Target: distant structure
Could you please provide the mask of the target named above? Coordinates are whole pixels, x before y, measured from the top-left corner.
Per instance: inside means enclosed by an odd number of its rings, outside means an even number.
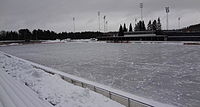
[[[181,31],[192,32],[200,32],[200,24],[194,24],[196,25],[191,25],[187,27],[180,29]]]
[[[143,21],[143,3],[140,3],[141,13],[141,21]]]
[[[75,17],[73,17],[73,21],[74,31],[75,34]]]
[[[106,21],[106,32],[108,32],[108,21]]]
[[[104,21],[104,33],[106,30],[106,16],[103,17]]]
[[[181,29],[180,21],[181,19],[182,18],[178,17],[178,29]]]
[[[100,33],[100,11],[98,11],[98,21],[99,31]]]
[[[168,17],[169,11],[169,7],[165,7],[166,12],[167,16],[166,21],[166,30],[170,29],[169,28],[169,22]]]

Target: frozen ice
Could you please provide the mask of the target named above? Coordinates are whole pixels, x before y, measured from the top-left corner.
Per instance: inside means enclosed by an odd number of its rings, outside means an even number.
[[[90,43],[80,42],[78,43],[74,42],[68,43],[44,44],[37,44],[17,46],[1,47],[0,50],[4,51],[11,54],[43,65],[58,69],[58,70],[81,77],[125,91],[139,96],[165,103],[170,104],[181,107],[198,107],[200,104],[200,62],[200,46],[190,46],[182,45],[182,43],[130,43],[126,44],[104,43]]]

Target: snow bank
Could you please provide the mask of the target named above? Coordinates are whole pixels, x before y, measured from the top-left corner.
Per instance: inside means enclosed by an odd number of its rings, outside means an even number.
[[[66,81],[62,80],[60,76],[56,75],[52,75],[48,73],[47,73],[40,69],[33,66],[32,65],[21,60],[19,60],[13,57],[8,56],[0,52],[0,71],[2,72],[6,72],[17,80],[18,80],[24,83],[39,95],[37,96],[42,99],[47,101],[56,107],[122,107],[124,106],[120,104],[109,99],[102,95],[96,93],[87,89],[82,88],[66,82]]]
[[[41,43],[47,44],[54,43],[65,43],[67,41],[63,40],[55,39],[57,40],[47,40]]]
[[[9,43],[11,44],[6,44],[0,45],[0,47],[7,46],[12,46],[23,45],[19,43]]]
[[[1,72],[0,75],[0,107],[54,107],[51,104],[38,98],[38,95],[28,87],[23,84],[19,81],[17,81],[13,78],[7,74],[5,73],[7,72]]]
[[[41,43],[47,44],[56,43],[65,43],[70,42],[83,43],[106,43],[106,41],[97,41],[97,39],[73,39],[75,40],[67,39],[60,40],[56,39],[58,40],[48,40]]]
[[[137,44],[163,44],[176,45],[182,45],[185,43],[181,41],[133,41],[130,43]]]

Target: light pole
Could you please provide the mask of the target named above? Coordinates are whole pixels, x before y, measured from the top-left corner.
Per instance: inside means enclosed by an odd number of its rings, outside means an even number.
[[[180,22],[181,18],[179,16],[178,18],[178,27],[180,30]]]
[[[106,21],[106,30],[108,33],[108,21]]]
[[[73,21],[74,31],[75,34],[75,17],[73,17]]]
[[[98,21],[99,31],[100,33],[100,11],[98,11]]]
[[[166,21],[166,28],[168,31],[169,25],[168,15],[169,11],[169,7],[165,7],[166,12],[167,16]]]
[[[106,16],[103,17],[104,21],[104,34],[105,32],[106,28],[105,30],[105,25],[106,21],[104,20],[106,20]]]
[[[143,21],[143,3],[140,3],[141,13],[141,21]]]

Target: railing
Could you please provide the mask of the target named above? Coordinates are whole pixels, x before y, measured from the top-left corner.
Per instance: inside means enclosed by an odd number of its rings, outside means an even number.
[[[66,81],[78,86],[80,86],[84,88],[87,88],[95,92],[103,95],[111,99],[120,103],[121,104],[126,106],[127,107],[153,107],[153,106],[137,100],[127,97],[123,95],[121,95],[117,93],[113,92],[103,88],[95,86],[90,84],[84,83],[80,81],[69,78],[61,75],[61,78]]]

